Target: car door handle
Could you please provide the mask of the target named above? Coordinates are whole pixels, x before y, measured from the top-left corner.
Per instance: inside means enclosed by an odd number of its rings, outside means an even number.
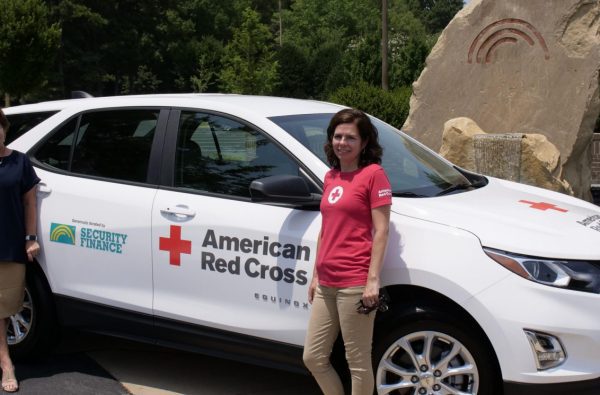
[[[52,189],[45,184],[40,182],[38,185],[38,192],[40,193],[47,194],[51,193]]]
[[[168,207],[162,208],[161,207],[160,212],[167,215],[173,215],[179,218],[188,217],[193,217],[196,215],[195,211],[188,208],[184,206],[176,206],[174,207]]]

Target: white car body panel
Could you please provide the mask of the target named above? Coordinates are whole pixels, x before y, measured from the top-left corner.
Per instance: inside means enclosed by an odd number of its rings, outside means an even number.
[[[320,226],[319,212],[293,210],[286,208],[252,203],[170,191],[159,191],[153,212],[154,297],[154,310],[156,315],[183,321],[298,345],[303,344],[309,311],[307,297],[307,285],[310,280],[316,251],[316,241]],[[170,264],[168,251],[160,250],[157,242],[161,237],[169,238],[171,225],[180,226],[182,239],[190,240],[191,254],[181,254],[180,265]],[[305,246],[299,259],[288,259],[264,254],[263,243],[254,248],[255,241],[264,242],[267,237],[269,247],[275,243]],[[294,282],[274,281],[267,272],[262,279],[262,266],[303,273],[304,281],[299,281],[294,273]],[[219,243],[221,236],[249,240],[253,244],[242,250],[235,251],[232,243],[223,244]],[[164,213],[165,208],[186,208],[195,213],[193,217],[183,218]],[[217,259],[223,260],[222,267],[217,267]],[[282,248],[274,248],[275,254],[281,253]],[[275,272],[276,279],[282,272]]]
[[[454,226],[470,231],[480,239],[483,246],[532,256],[568,259],[583,259],[600,260],[599,232],[577,222],[599,213],[598,207],[590,203],[561,194],[525,185],[489,178],[490,182],[487,186],[470,192],[435,198],[410,200],[394,206],[394,210],[421,218]],[[557,208],[539,209],[531,207],[531,203],[539,202],[553,204]]]
[[[38,168],[37,173],[42,180],[38,190],[39,216],[41,243],[44,253],[41,259],[41,264],[55,293],[75,298],[95,301],[99,303],[149,314],[152,314],[152,281],[150,212],[156,189],[107,182],[77,177],[69,177],[46,171]],[[61,232],[52,233],[53,224],[72,227],[74,238],[59,239]],[[98,244],[103,237],[112,241],[106,250],[100,250],[106,246]],[[48,256],[53,257],[51,262],[45,261]],[[73,245],[64,242],[72,239]]]

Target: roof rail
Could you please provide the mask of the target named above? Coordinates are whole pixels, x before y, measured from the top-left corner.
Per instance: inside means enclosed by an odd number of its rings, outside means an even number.
[[[90,98],[94,97],[90,94],[84,91],[76,90],[78,91],[71,91],[71,99],[84,98]]]

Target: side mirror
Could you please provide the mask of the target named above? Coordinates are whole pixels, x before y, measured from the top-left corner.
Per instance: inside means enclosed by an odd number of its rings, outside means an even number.
[[[256,202],[275,203],[290,205],[300,208],[309,209],[318,209],[320,204],[321,196],[322,195],[311,193],[306,182],[302,177],[289,175],[277,175],[254,180],[250,185],[250,193],[252,201]]]

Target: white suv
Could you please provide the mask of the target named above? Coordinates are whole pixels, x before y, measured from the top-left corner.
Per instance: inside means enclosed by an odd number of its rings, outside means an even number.
[[[326,166],[323,149],[328,121],[342,107],[322,102],[266,97],[208,94],[139,96],[85,99],[6,108],[8,120],[25,119],[45,111],[56,111],[12,143],[10,147],[29,154],[42,181],[39,187],[41,257],[29,268],[27,302],[22,312],[14,317],[9,333],[14,353],[25,357],[52,343],[54,323],[303,372],[301,354],[310,307],[306,299],[321,219],[318,208]],[[375,118],[384,150],[383,163],[394,189],[390,236],[381,280],[391,300],[389,311],[377,315],[373,356],[378,394],[600,394],[600,208],[589,203],[558,193],[474,174],[456,167],[422,145]]]

